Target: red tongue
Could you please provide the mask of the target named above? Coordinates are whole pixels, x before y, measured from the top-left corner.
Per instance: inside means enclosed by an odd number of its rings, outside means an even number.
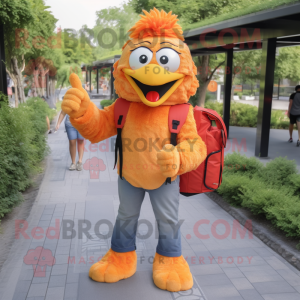
[[[147,93],[146,98],[148,101],[153,102],[157,102],[159,99],[159,93],[155,91],[151,91]]]

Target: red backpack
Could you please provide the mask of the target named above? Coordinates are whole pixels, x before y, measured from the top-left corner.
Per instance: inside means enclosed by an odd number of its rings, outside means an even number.
[[[184,174],[180,176],[180,193],[186,196],[190,196],[201,193],[214,191],[221,185],[222,179],[222,174],[224,163],[224,148],[226,147],[227,135],[226,127],[222,119],[218,113],[213,110],[203,108],[196,106],[194,109],[194,116],[196,123],[198,134],[207,146],[207,156],[205,160],[197,169]],[[115,105],[114,116],[117,129],[117,136],[115,150],[115,167],[117,162],[117,154],[119,149],[120,163],[120,168],[119,171],[121,179],[122,177],[122,167],[123,161],[121,131],[124,125],[129,108],[130,102],[121,98],[117,98]],[[168,121],[171,134],[171,142],[175,147],[177,143],[176,141],[177,135],[185,122],[189,109],[189,104],[179,104],[170,107]],[[172,179],[168,178],[165,183],[170,183]],[[213,121],[215,122],[216,126],[212,126]]]

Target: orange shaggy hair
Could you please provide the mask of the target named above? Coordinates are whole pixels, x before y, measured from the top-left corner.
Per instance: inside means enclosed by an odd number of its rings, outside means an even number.
[[[122,49],[122,53],[121,57],[114,65],[114,70],[113,75],[115,79],[114,84],[117,96],[133,102],[141,102],[140,98],[128,81],[122,71],[123,68],[130,68],[129,64],[129,60],[131,52],[131,47],[130,43],[140,40],[165,37],[165,40],[175,44],[179,42],[181,55],[181,60],[179,69],[176,72],[186,75],[183,81],[179,86],[167,100],[161,105],[173,105],[188,102],[189,98],[196,93],[199,83],[196,77],[197,73],[197,69],[193,62],[189,48],[184,42],[183,32],[181,26],[177,22],[178,20],[176,15],[172,15],[172,12],[159,11],[155,8],[148,13],[147,11],[143,11],[145,15],[141,15],[141,19],[129,30],[130,38],[125,44]],[[158,51],[159,43],[151,49]]]
[[[140,15],[141,19],[128,31],[130,33],[129,37],[132,39],[141,39],[147,37],[157,37],[161,36],[181,39],[179,40],[184,41],[183,32],[181,26],[177,24],[178,18],[177,20],[177,15],[172,15],[171,11],[168,13],[162,10],[160,11],[155,8],[152,11],[151,9],[149,14],[146,10],[142,10],[145,15]]]

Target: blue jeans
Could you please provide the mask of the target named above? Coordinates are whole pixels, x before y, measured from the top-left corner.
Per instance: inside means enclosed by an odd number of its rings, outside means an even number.
[[[65,122],[65,127],[67,134],[69,140],[73,140],[78,139],[82,140],[85,138],[72,126],[71,122],[70,125],[66,123]]]
[[[151,190],[146,190],[142,188],[137,188],[133,186],[123,178],[123,180],[119,178],[118,181],[118,188],[120,203],[117,217],[113,232],[111,243],[111,248],[116,252],[128,252],[136,249],[136,235],[141,206],[146,192],[148,192],[157,223],[159,234],[159,239],[156,251],[158,254],[169,257],[176,257],[181,256],[181,245],[180,222],[178,222],[179,196],[179,176],[170,184],[164,184],[157,189]]]

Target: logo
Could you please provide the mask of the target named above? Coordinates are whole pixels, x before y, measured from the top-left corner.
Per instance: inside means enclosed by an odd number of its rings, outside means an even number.
[[[53,266],[55,263],[55,259],[53,255],[51,250],[39,246],[34,249],[30,249],[27,253],[23,260],[26,265],[32,265],[34,273],[34,277],[44,277],[46,276],[46,272],[47,266]]]
[[[89,170],[90,175],[90,179],[99,179],[99,175],[100,171],[105,171],[106,169],[106,167],[102,159],[96,158],[98,157],[93,157],[93,158],[86,160],[86,161],[83,166],[84,171],[85,170]]]

